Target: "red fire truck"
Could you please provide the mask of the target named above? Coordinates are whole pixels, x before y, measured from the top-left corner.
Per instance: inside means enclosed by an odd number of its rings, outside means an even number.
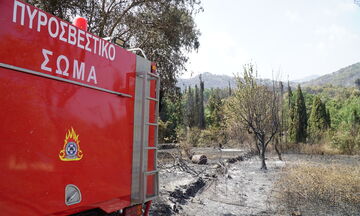
[[[158,195],[158,172],[156,166],[157,142],[157,125],[159,94],[159,77],[156,72],[155,64],[142,57],[21,1],[17,0],[0,0],[0,136],[0,215],[64,215],[79,214],[93,215],[97,212],[111,213],[116,211],[118,215],[144,215],[148,213],[151,201]]]

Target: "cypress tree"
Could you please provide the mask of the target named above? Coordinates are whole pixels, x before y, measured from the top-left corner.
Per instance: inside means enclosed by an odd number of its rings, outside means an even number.
[[[213,127],[220,127],[221,119],[221,114],[222,102],[219,93],[219,89],[214,89],[216,90],[212,90],[209,98],[207,107],[209,112],[208,119],[208,125],[212,126]]]
[[[360,78],[359,78],[355,80],[355,84],[358,89],[360,90]]]
[[[298,85],[297,91],[296,110],[296,115],[298,115],[298,118],[296,134],[296,142],[306,142],[307,134],[307,117],[305,101],[300,85]]]
[[[321,105],[320,114],[323,124],[322,130],[323,129],[327,129],[329,127],[328,122],[327,111],[325,103],[320,100],[321,101]]]
[[[280,105],[279,105],[281,109],[281,114],[280,119],[281,119],[280,123],[281,121],[280,128],[280,139],[282,142],[282,138],[284,134],[285,133],[283,133],[285,129],[284,118],[283,100],[284,90],[284,86],[282,82],[280,80],[279,84],[280,90],[280,102],[279,100]]]
[[[289,126],[289,137],[291,142],[297,142],[297,127],[299,124],[299,119],[297,114],[296,116],[296,106],[294,102],[292,101],[291,101],[289,113],[289,118],[290,123]]]
[[[230,83],[230,79],[228,82],[228,96],[231,96],[232,94],[231,86]]]
[[[309,118],[310,132],[310,137],[311,135],[313,141],[318,140],[316,139],[320,138],[321,133],[327,129],[329,125],[328,124],[327,113],[325,104],[321,101],[320,97],[316,96],[313,103],[311,113]]]
[[[199,128],[201,129],[205,129],[205,123],[204,106],[204,81],[202,79],[201,75],[199,76],[200,82],[200,99],[199,104],[200,102],[199,107]]]
[[[289,83],[289,80],[288,83],[288,106],[290,110],[291,104],[291,103],[293,95],[291,87]]]
[[[197,85],[195,85],[195,90],[194,94],[195,100],[193,113],[194,115],[194,125],[198,127],[199,127],[200,123],[199,125],[200,119],[200,112],[199,114],[200,108],[200,104],[199,89]]]
[[[329,110],[330,109],[326,109],[325,103],[324,105],[326,110],[326,126],[327,128],[331,128],[331,118]]]
[[[186,115],[186,125],[189,127],[193,127],[195,125],[194,114],[194,97],[193,92],[191,87],[189,86],[187,93],[187,97],[185,111],[186,109],[185,117]]]
[[[289,125],[288,129],[289,133],[289,140],[292,142],[296,142],[297,132],[298,119],[298,115],[296,115],[296,109],[291,88],[288,81],[288,101],[289,119]]]

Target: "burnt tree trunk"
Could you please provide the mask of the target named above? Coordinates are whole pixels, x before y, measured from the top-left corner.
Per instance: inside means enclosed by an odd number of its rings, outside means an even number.
[[[261,138],[258,140],[260,145],[260,150],[261,156],[260,154],[261,162],[261,170],[267,170],[267,168],[265,160],[266,160],[265,156],[266,148],[265,139],[265,135],[263,134],[261,134],[259,138]]]
[[[261,170],[267,170],[267,168],[265,160],[266,159],[265,156],[265,152],[266,150],[264,145],[262,142],[261,155]]]
[[[278,136],[275,140],[274,146],[275,148],[275,150],[278,156],[279,160],[283,161],[282,160],[282,158],[280,150],[278,148],[279,141],[279,137]]]
[[[258,152],[256,152],[259,157],[261,157],[261,153],[258,140],[257,139],[256,135],[254,135],[254,143],[255,141],[256,151]]]

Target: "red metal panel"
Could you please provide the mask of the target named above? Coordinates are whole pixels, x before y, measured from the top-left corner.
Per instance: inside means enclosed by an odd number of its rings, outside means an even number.
[[[6,215],[40,215],[66,211],[69,213],[96,207],[100,207],[109,212],[129,205],[130,201],[134,98],[120,96],[52,79],[7,69],[0,68],[0,118],[2,122],[0,126],[1,151],[0,164],[0,213]],[[85,32],[83,33],[75,27],[22,2],[14,0],[1,0],[0,5],[0,63],[11,65],[93,86],[127,94],[134,96],[135,64],[135,55]],[[72,128],[77,133],[82,156],[80,161],[61,161],[58,155],[63,148],[66,134]],[[82,201],[78,204],[66,206],[64,200],[66,184],[75,184],[82,192]],[[70,35],[76,30],[76,44],[71,44],[74,39]],[[82,63],[85,69],[82,74]],[[101,46],[96,46],[96,40]],[[66,42],[61,39],[67,38]]]
[[[133,88],[129,88],[127,81],[123,76],[127,73],[135,71],[135,65],[129,63],[135,61],[135,56],[121,48],[87,32],[85,32],[70,24],[44,12],[36,8],[16,0],[8,0],[6,1],[1,1],[1,16],[0,45],[1,49],[0,56],[1,62],[12,65],[75,81],[129,94],[133,94]],[[83,62],[84,74],[78,72],[81,68]]]

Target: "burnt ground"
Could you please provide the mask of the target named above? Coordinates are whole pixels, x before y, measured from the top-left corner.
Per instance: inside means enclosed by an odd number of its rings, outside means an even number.
[[[209,157],[207,165],[201,165],[193,164],[188,161],[179,158],[160,161],[160,187],[159,196],[153,203],[150,215],[202,215],[206,216],[217,215],[231,216],[236,215],[289,215],[293,212],[279,211],[278,205],[272,197],[273,188],[273,184],[284,170],[282,168],[288,165],[310,162],[327,163],[342,163],[356,165],[360,165],[360,156],[327,156],[319,155],[315,156],[300,154],[283,154],[284,161],[279,161],[276,155],[268,155],[267,160],[268,171],[264,171],[260,170],[260,159],[256,156],[237,149],[222,151],[209,148],[195,149],[195,153],[203,153]],[[160,153],[160,160],[168,153]],[[171,153],[175,156],[175,151]]]

